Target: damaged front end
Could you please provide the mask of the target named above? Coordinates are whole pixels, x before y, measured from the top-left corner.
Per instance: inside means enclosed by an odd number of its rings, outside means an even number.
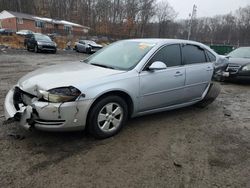
[[[51,90],[46,91],[35,89],[37,94],[38,95],[31,94],[24,91],[16,86],[9,91],[6,97],[4,106],[5,114],[7,121],[18,121],[21,126],[26,129],[30,129],[34,127],[43,130],[78,130],[83,129],[86,121],[87,113],[79,114],[79,110],[80,111],[86,112],[91,102],[87,100],[78,100],[83,96],[80,91],[71,86],[67,87],[56,88]]]
[[[6,97],[4,106],[5,114],[7,121],[11,121],[15,120],[20,122],[20,125],[26,129],[30,129],[31,127],[34,123],[34,119],[37,113],[36,112],[31,106],[33,102],[38,101],[38,98],[35,96],[30,94],[23,91],[18,87],[13,87],[8,93]]]

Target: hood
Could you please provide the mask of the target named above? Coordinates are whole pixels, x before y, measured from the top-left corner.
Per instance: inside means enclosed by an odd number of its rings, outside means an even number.
[[[84,84],[91,82],[97,82],[101,80],[106,77],[124,72],[124,71],[109,69],[96,66],[88,64],[81,62],[75,62],[71,63],[50,66],[43,68],[37,70],[27,74],[18,81],[18,85],[22,90],[34,95],[36,95],[36,90],[38,89],[47,90],[59,87],[73,86],[81,90]]]
[[[54,44],[52,45],[56,44],[52,41],[40,40],[38,40],[36,41],[44,44]]]
[[[248,58],[229,58],[229,63],[243,65],[250,63],[250,59]]]

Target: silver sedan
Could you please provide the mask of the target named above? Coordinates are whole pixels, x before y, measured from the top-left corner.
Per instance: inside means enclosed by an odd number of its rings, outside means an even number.
[[[75,43],[75,47],[74,48],[77,52],[92,53],[93,53],[99,50],[104,46],[101,45],[96,43],[96,42],[88,40],[79,40],[79,41]]]
[[[209,48],[203,44],[195,42],[182,40],[160,39],[134,39],[130,40],[119,41],[110,45],[99,51],[83,61],[46,67],[35,71],[28,74],[19,80],[17,84],[8,92],[5,102],[5,115],[7,119],[14,119],[19,121],[20,125],[28,129],[33,128],[50,131],[58,131],[81,130],[86,129],[94,136],[98,138],[106,138],[114,135],[119,132],[128,118],[179,108],[195,104],[205,106],[211,103],[218,95],[220,90],[218,86],[212,82],[212,78],[214,71],[215,62],[218,62],[220,57]]]

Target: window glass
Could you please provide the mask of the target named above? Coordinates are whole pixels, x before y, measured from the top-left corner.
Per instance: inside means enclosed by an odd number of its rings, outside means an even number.
[[[71,33],[73,29],[72,26],[64,25],[64,29],[67,33]]]
[[[48,36],[40,34],[35,34],[34,36],[37,41],[42,41],[51,42],[51,40]]]
[[[250,48],[248,47],[241,47],[237,49],[228,54],[228,57],[237,58],[250,58]]]
[[[207,55],[209,59],[209,62],[213,62],[216,61],[216,57],[210,52],[206,50]]]
[[[41,28],[45,28],[45,23],[42,21],[35,21],[35,26]]]
[[[19,24],[23,24],[23,19],[21,18],[17,18],[17,23]]]
[[[136,66],[141,60],[155,45],[154,43],[150,43],[135,41],[128,41],[124,40],[126,41],[121,41],[113,43],[104,48],[88,58],[84,62],[105,67],[110,67],[115,69],[124,70],[130,70]]]
[[[166,64],[168,68],[169,67],[182,65],[181,64],[181,55],[180,46],[177,44],[173,45],[166,46],[159,50],[153,57],[150,61],[149,65],[156,61],[160,61]]]
[[[193,64],[206,62],[206,57],[203,49],[199,48],[198,46],[190,45],[186,45],[182,47],[183,58],[184,64]]]

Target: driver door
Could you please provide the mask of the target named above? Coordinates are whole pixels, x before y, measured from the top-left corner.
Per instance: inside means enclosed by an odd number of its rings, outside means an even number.
[[[158,51],[151,59],[147,65],[144,69],[140,74],[140,87],[139,108],[139,112],[157,109],[158,108],[162,108],[182,103],[184,98],[184,91],[186,71],[184,66],[182,66],[181,49],[179,44],[175,44],[173,45],[165,46]],[[160,61],[166,64],[167,68],[162,70],[158,70],[152,71],[148,70],[147,66],[148,68],[154,61]]]

